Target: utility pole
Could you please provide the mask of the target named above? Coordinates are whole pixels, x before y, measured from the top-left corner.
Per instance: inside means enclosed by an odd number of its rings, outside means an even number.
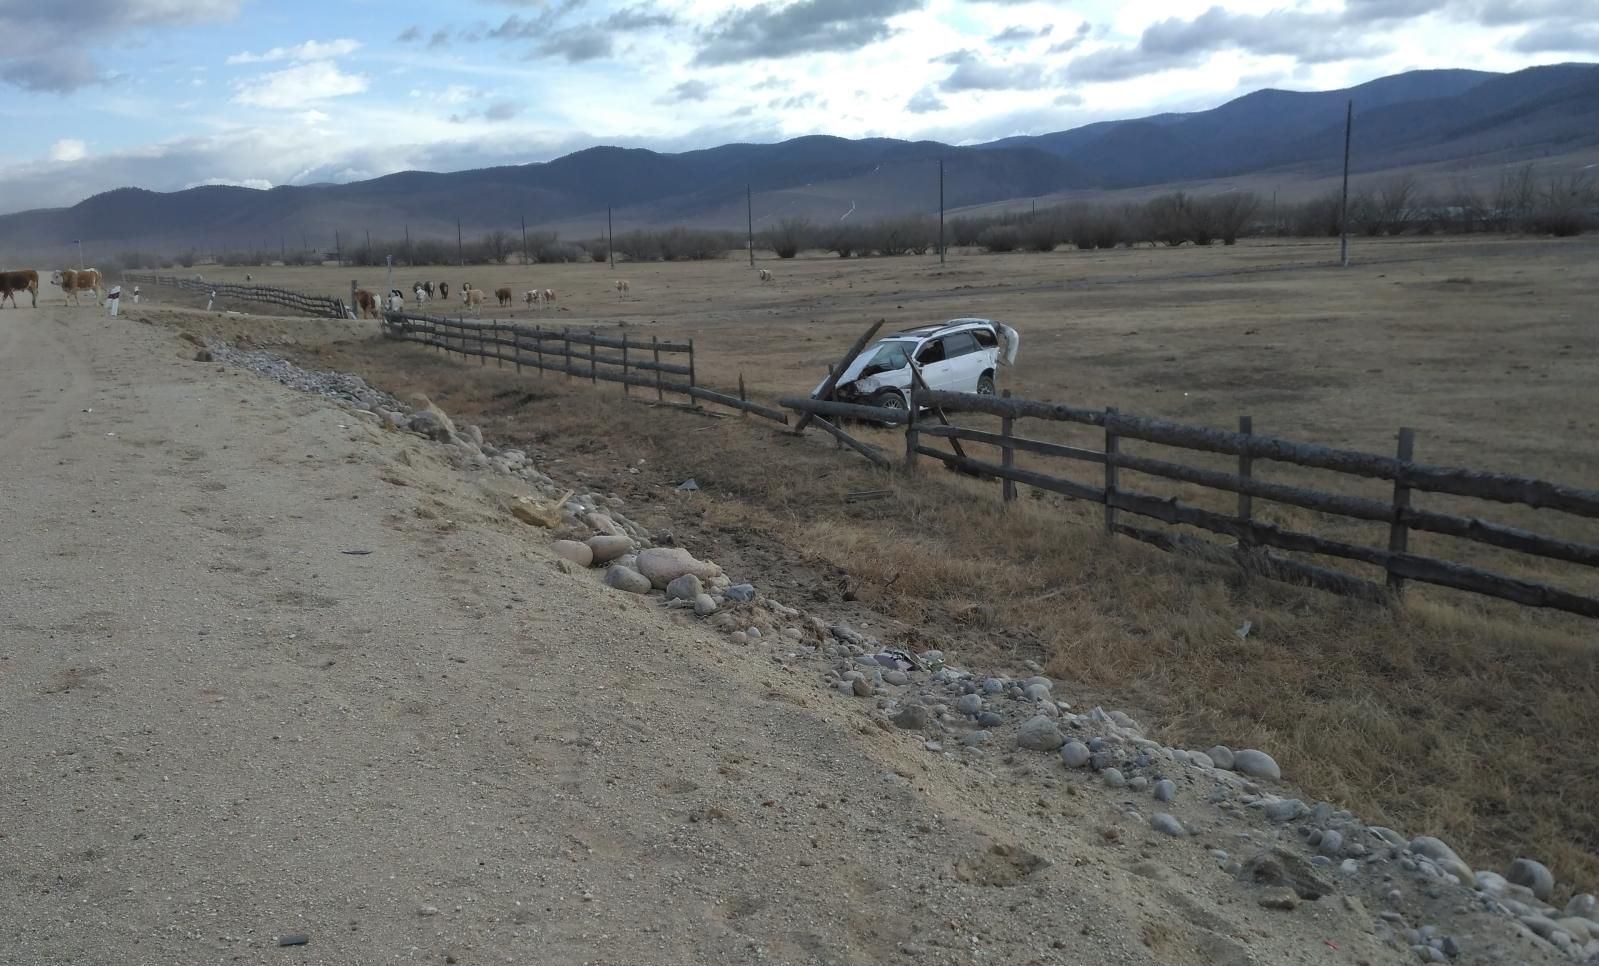
[[[1346,117],[1346,128],[1340,220],[1341,254],[1340,258],[1342,267],[1349,268],[1348,239],[1348,191],[1353,102],[1351,98],[1348,103]]]
[[[335,252],[338,265],[342,268],[344,263],[342,251],[341,233],[336,229],[335,238]]]
[[[526,229],[525,214],[521,216],[521,229],[522,241],[523,265],[529,264],[529,260]]]
[[[750,266],[754,267],[753,221],[752,206],[752,190],[751,186],[748,182],[746,186],[747,204],[748,232],[748,240],[749,262]]]
[[[615,269],[614,229],[612,208],[608,205],[607,212],[607,247],[610,266],[614,272]]]
[[[408,265],[414,265],[415,260],[411,245],[409,234],[408,222],[404,227],[404,231],[406,252],[406,260]]]
[[[939,164],[939,198],[940,202],[939,223],[939,252],[941,265],[946,264],[945,223],[945,193],[944,170],[944,160],[940,157]]]
[[[462,238],[461,222],[459,218],[457,219],[458,239],[458,262],[460,267],[464,267],[464,248]]]
[[[75,244],[77,245],[79,262],[81,271],[84,267],[84,262],[82,248],[82,241],[81,240],[75,240]]]

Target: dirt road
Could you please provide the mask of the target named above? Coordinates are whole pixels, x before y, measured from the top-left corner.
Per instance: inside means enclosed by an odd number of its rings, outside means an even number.
[[[533,531],[506,521],[422,439],[388,432],[333,404],[201,362],[168,330],[66,309],[0,312],[0,499],[7,530],[0,562],[0,961],[8,964],[359,963],[1338,963],[1405,961],[1369,937],[1370,922],[1329,899],[1292,915],[1262,910],[1192,842],[1178,843],[1120,819],[1111,802],[1064,793],[1047,802],[1016,777],[1047,762],[995,772],[926,754],[910,736],[867,728],[860,712],[769,656],[710,639],[687,620],[558,568]]]

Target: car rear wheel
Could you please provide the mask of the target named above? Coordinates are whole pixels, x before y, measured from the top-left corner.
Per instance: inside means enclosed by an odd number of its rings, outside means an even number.
[[[984,373],[978,380],[976,391],[980,395],[994,395],[996,391],[994,379],[992,373]]]

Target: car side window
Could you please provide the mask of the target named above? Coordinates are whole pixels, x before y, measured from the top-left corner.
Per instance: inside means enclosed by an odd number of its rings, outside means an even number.
[[[917,352],[916,359],[918,365],[923,366],[944,361],[946,357],[946,353],[943,340],[933,340]]]
[[[982,348],[994,348],[997,344],[997,338],[994,332],[988,329],[976,329],[971,332],[977,343]]]
[[[945,353],[948,358],[955,358],[976,351],[977,345],[972,335],[967,332],[959,332],[946,337],[942,340],[945,344]]]

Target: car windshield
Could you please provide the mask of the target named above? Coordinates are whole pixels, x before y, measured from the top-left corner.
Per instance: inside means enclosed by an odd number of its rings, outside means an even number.
[[[887,342],[882,344],[861,371],[861,376],[869,376],[877,373],[893,371],[903,368],[907,365],[908,359],[906,349],[908,344],[901,342]]]

